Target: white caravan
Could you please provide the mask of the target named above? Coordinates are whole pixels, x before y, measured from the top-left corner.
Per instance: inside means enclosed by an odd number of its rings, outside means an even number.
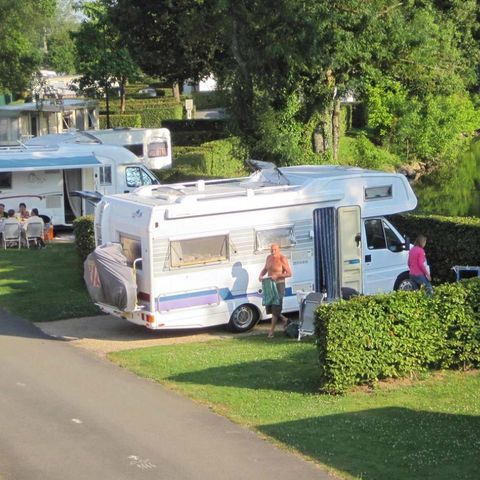
[[[171,138],[170,131],[165,128],[157,128],[153,129],[145,128],[133,128],[124,127],[118,128],[99,130],[80,131],[72,130],[61,133],[44,135],[30,139],[26,142],[26,145],[48,146],[64,143],[82,144],[83,143],[97,143],[122,146],[129,150],[145,163],[148,168],[153,169],[162,169],[171,168],[172,164],[172,157]]]
[[[140,161],[134,154],[121,147],[109,145],[93,144],[62,144],[55,147],[8,147],[0,148],[0,203],[6,204],[6,209],[17,209],[20,202],[26,203],[28,209],[38,208],[40,214],[50,216],[53,225],[71,225],[76,217],[93,212],[94,208],[92,204],[74,193],[87,190],[93,197],[99,198],[103,195],[130,192],[141,186],[157,184],[156,178]]]
[[[410,245],[384,216],[415,209],[417,200],[405,176],[398,174],[335,166],[297,166],[277,169],[260,170],[246,178],[193,182],[140,188],[132,193],[104,197],[96,207],[95,218],[96,245],[119,242],[128,261],[135,269],[138,303],[133,311],[122,311],[111,305],[99,304],[103,310],[152,329],[174,329],[204,327],[225,324],[235,331],[245,331],[267,316],[262,304],[261,287],[258,277],[273,242],[278,243],[291,264],[293,276],[287,280],[283,311],[298,311],[297,291],[326,291],[330,299],[338,298],[342,288],[348,287],[366,295],[409,287],[407,256]]]

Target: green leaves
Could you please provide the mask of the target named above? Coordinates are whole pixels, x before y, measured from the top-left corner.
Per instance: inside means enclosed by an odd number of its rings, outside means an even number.
[[[371,384],[382,378],[400,377],[417,374],[429,368],[466,368],[480,365],[480,279],[438,286],[433,297],[427,297],[423,291],[411,292],[400,292],[384,295],[357,297],[347,301],[321,305],[317,311],[316,332],[320,366],[320,375],[324,390],[331,393],[342,392],[357,384]]]

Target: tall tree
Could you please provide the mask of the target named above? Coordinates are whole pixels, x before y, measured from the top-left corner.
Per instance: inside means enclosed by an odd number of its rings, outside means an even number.
[[[270,134],[278,135],[277,141],[286,146],[296,142],[301,149],[337,156],[340,131],[339,109],[342,96],[352,91],[358,98],[367,92],[367,86],[385,77],[401,83],[409,95],[421,98],[434,94],[452,94],[472,84],[472,67],[477,65],[475,60],[466,61],[465,57],[472,44],[473,33],[461,33],[463,25],[456,23],[454,12],[460,12],[465,18],[474,8],[472,1],[467,0],[468,7],[461,7],[459,0],[329,0],[189,0],[169,1],[109,0],[110,11],[131,48],[143,53],[143,60],[151,73],[164,74],[178,79],[209,72],[216,74],[221,84],[229,90],[233,101],[231,110],[241,133],[260,154],[265,153],[264,145],[271,146]],[[276,111],[279,122],[266,121]],[[303,125],[303,136],[298,135],[298,125]],[[474,22],[470,22],[469,31],[474,31]],[[455,6],[452,11],[446,4]]]
[[[0,0],[0,88],[19,93],[23,91],[30,85],[33,73],[37,70],[41,63],[43,55],[42,50],[45,30],[50,19],[54,15],[56,0]]]
[[[104,2],[100,0],[82,4],[82,11],[85,17],[78,31],[73,33],[77,51],[77,71],[83,74],[80,82],[82,89],[98,87],[107,95],[108,102],[108,92],[114,82],[118,82],[121,102],[121,111],[125,112],[125,87],[129,79],[135,78],[139,73],[138,67],[127,49],[116,28],[110,21],[106,13]]]

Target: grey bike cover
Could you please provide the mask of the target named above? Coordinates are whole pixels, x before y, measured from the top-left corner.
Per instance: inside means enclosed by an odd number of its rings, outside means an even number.
[[[98,247],[87,257],[84,263],[84,279],[89,293],[92,299],[96,302],[101,302],[127,312],[134,310],[136,305],[137,289],[133,268],[128,265],[127,260],[123,253],[121,244],[109,243]]]

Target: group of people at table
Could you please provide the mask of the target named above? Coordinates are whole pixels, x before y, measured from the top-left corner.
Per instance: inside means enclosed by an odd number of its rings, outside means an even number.
[[[34,208],[30,211],[27,210],[26,204],[22,202],[19,205],[18,211],[11,209],[6,210],[5,204],[0,203],[0,235],[5,229],[5,225],[10,224],[15,224],[18,226],[22,243],[26,243],[27,226],[29,223],[42,224],[42,237],[36,237],[36,243],[38,247],[42,248],[46,245],[44,241],[45,235],[45,223],[43,218],[39,214],[38,209]]]

